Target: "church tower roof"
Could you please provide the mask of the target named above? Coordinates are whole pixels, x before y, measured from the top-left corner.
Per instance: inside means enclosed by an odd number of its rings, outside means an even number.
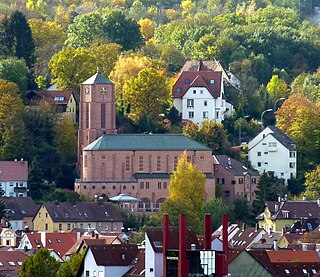
[[[100,74],[102,73],[98,72],[97,73],[82,83],[83,84],[91,85],[94,84],[112,84],[112,82],[108,79],[102,75]]]

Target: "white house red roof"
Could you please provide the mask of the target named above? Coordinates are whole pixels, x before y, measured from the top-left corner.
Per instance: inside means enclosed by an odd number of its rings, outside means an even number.
[[[0,181],[27,181],[28,179],[28,162],[26,161],[0,161]]]

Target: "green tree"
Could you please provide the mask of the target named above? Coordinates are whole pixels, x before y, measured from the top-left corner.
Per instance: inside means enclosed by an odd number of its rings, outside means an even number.
[[[283,180],[279,179],[278,178],[269,176],[265,173],[263,173],[257,185],[257,190],[255,191],[256,195],[256,200],[254,200],[252,205],[254,214],[257,215],[261,213],[264,209],[265,203],[267,201],[277,201],[279,195],[280,196],[284,197],[283,196],[288,193],[288,188],[284,185]]]
[[[266,88],[268,93],[269,93],[270,98],[273,102],[280,98],[285,98],[288,96],[289,90],[289,89],[286,83],[281,79],[280,79],[278,75],[273,75]]]
[[[50,256],[50,252],[45,248],[40,248],[35,255],[31,256],[24,261],[21,267],[19,274],[20,277],[44,277],[42,276],[51,277],[56,277],[56,274],[59,269],[60,265],[60,261],[59,263],[54,257]]]
[[[179,160],[176,169],[171,176],[169,188],[169,197],[161,206],[161,213],[168,213],[170,216],[170,220],[173,225],[177,225],[180,213],[186,215],[187,219],[187,224],[191,226],[197,233],[201,232],[201,210],[204,203],[206,178],[204,174],[196,169],[194,165],[187,160],[187,154],[186,150]]]
[[[203,143],[209,147],[213,150],[215,154],[222,154],[226,148],[228,144],[227,138],[227,134],[222,124],[217,123],[213,120],[204,120],[200,126],[196,124],[192,123],[186,125],[183,129],[183,134],[194,139],[199,142]]]
[[[147,117],[151,119],[156,120],[159,118],[159,114],[163,112],[163,106],[169,102],[169,90],[166,77],[153,68],[147,68],[142,70],[141,70],[136,78],[131,78],[126,84],[124,90],[124,99],[130,106],[130,112],[129,116],[136,122],[143,117]]]
[[[254,214],[253,214],[251,205],[250,204],[246,198],[242,196],[243,197],[238,197],[234,200],[233,205],[233,213],[236,220],[242,223],[244,223],[248,225],[253,225],[255,222]]]
[[[29,71],[24,61],[20,59],[21,60],[11,57],[13,58],[9,58],[1,60],[0,61],[0,79],[3,79],[14,83],[18,85],[19,87],[19,93],[21,94],[22,98],[24,98],[26,87],[27,89],[27,83]]]
[[[218,198],[208,200],[208,201],[204,203],[202,210],[202,219],[204,216],[204,214],[209,213],[212,215],[212,224],[213,230],[217,229],[222,223],[222,217],[224,214],[228,214],[229,220],[230,221],[232,222],[234,218],[233,213],[232,206],[231,206],[225,202],[222,198],[218,197]]]
[[[318,165],[314,170],[310,171],[305,174],[305,191],[303,194],[310,200],[315,200],[320,199],[320,166]]]
[[[106,36],[113,42],[121,45],[124,50],[136,49],[142,45],[142,37],[140,31],[139,25],[135,20],[125,17],[125,15],[122,11],[118,10],[113,10],[107,14],[104,20],[102,28]]]
[[[79,85],[88,78],[93,75],[96,70],[96,66],[95,59],[94,55],[88,49],[82,48],[78,48],[66,47],[59,52],[53,56],[49,63],[49,68],[53,77],[53,83],[57,83],[59,87],[64,89],[71,88],[76,94],[78,96],[79,89]]]
[[[66,45],[76,48],[79,47],[88,47],[95,40],[102,36],[102,32],[101,28],[103,20],[101,15],[97,12],[92,12],[90,13],[84,14],[76,16],[73,23],[69,24],[68,29],[68,37],[66,41]]]

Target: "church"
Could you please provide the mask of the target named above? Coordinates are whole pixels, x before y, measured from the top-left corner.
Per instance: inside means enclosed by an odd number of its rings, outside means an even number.
[[[81,194],[92,196],[105,194],[109,197],[114,197],[121,193],[140,198],[139,210],[157,210],[162,202],[168,197],[169,190],[170,174],[175,170],[179,157],[187,150],[188,160],[194,163],[198,169],[206,175],[206,199],[214,198],[215,194],[215,182],[213,174],[213,162],[211,149],[192,139],[180,134],[117,134],[116,123],[115,89],[113,83],[99,73],[96,74],[84,82],[80,86],[78,145],[78,165],[81,177],[75,181],[75,191]]]

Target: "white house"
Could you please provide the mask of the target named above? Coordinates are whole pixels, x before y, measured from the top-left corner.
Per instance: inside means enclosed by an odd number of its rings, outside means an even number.
[[[27,191],[28,169],[28,165],[27,161],[23,161],[23,158],[19,161],[0,161],[0,187],[4,192],[4,196],[11,197],[27,197]]]
[[[126,274],[133,266],[138,253],[138,249],[137,245],[129,244],[120,244],[116,245],[91,245],[86,253],[77,275],[83,277],[97,277],[118,276],[120,277]]]
[[[279,129],[274,126],[268,126],[251,141],[250,140],[249,145],[248,157],[251,164],[261,174],[265,172],[276,177],[284,179],[286,184],[289,179],[296,177],[297,165],[297,154],[296,143],[293,141]]]
[[[214,120],[220,124],[226,116],[230,116],[232,113],[232,105],[226,101],[224,93],[224,85],[223,80],[226,75],[224,71],[214,71],[206,66],[206,62],[200,61],[196,70],[192,67],[184,67],[183,70],[178,78],[173,87],[172,95],[175,108],[179,111],[182,116],[182,119],[187,119],[197,124],[201,124],[205,119]]]

